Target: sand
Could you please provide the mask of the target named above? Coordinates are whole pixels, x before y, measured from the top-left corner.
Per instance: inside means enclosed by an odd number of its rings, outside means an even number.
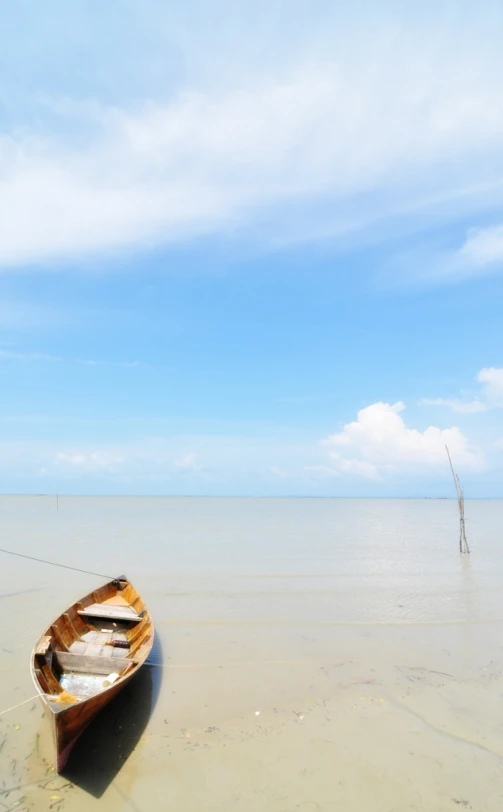
[[[170,505],[131,503],[98,503],[71,501],[55,514],[43,500],[3,501],[3,547],[8,541],[32,555],[45,538],[47,555],[63,554],[68,536],[73,537],[71,563],[96,544],[105,571],[120,557],[132,579],[133,549],[141,529],[150,540],[133,579],[148,602],[156,622],[156,645],[147,667],[81,737],[64,776],[54,773],[54,752],[47,724],[29,678],[28,661],[34,640],[54,615],[97,582],[91,576],[64,572],[17,559],[2,558],[0,662],[0,711],[24,701],[20,707],[0,714],[0,810],[226,810],[382,812],[468,810],[501,812],[503,808],[503,621],[498,617],[502,567],[495,553],[502,505],[492,506],[491,524],[480,506],[472,505],[472,558],[462,564],[447,544],[440,557],[434,553],[449,524],[451,505],[431,508],[427,519],[433,562],[419,566],[408,541],[388,546],[387,527],[413,525],[422,505],[365,507],[381,528],[377,571],[366,540],[361,552],[327,554],[327,519],[351,529],[353,506],[297,505],[301,500],[265,500],[238,505],[232,500],[209,506],[202,500],[175,500]],[[153,550],[162,566],[152,567]],[[213,537],[210,556],[204,543]],[[252,549],[251,536],[262,539]],[[241,522],[250,532],[239,535]]]

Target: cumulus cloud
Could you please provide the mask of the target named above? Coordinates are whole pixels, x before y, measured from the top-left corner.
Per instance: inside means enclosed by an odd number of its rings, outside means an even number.
[[[446,462],[445,445],[449,447],[452,456],[460,467],[480,468],[483,462],[481,452],[470,445],[467,439],[457,427],[441,429],[432,425],[423,431],[407,427],[401,415],[406,406],[401,402],[393,404],[378,402],[359,411],[356,421],[346,424],[341,432],[330,436],[324,442],[330,449],[333,468],[340,473],[353,474],[371,479],[406,473],[419,475],[435,468],[445,468]]]

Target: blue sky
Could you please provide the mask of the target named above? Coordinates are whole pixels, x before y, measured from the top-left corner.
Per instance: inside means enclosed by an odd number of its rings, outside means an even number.
[[[321,2],[187,3],[183,8],[159,2],[107,4],[47,2],[40,7],[20,0],[2,7],[0,46],[0,486],[1,492],[249,495],[434,496],[453,494],[444,446],[448,444],[469,496],[503,496],[503,145],[503,12],[499,3],[354,3],[350,9]]]

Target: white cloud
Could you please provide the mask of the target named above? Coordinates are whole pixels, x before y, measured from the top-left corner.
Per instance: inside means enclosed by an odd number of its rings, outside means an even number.
[[[174,459],[174,465],[179,469],[186,473],[198,473],[204,471],[204,466],[198,463],[197,456],[194,452],[190,452],[178,459]]]
[[[329,446],[333,467],[341,473],[354,474],[370,479],[376,479],[386,475],[412,474],[420,475],[432,469],[445,468],[446,464],[445,445],[449,447],[452,456],[459,467],[480,468],[483,462],[481,453],[475,448],[471,447],[466,438],[457,427],[442,429],[432,426],[423,431],[407,427],[401,415],[406,406],[401,401],[392,405],[379,401],[359,411],[356,421],[345,425],[342,431],[329,437],[324,443]]]
[[[100,360],[67,358],[50,354],[30,351],[18,351],[14,350],[0,349],[0,360],[15,361],[61,362],[64,363],[79,364],[87,366],[113,366],[129,368],[133,368],[141,366],[140,362],[136,361],[112,361]]]
[[[503,368],[490,367],[481,369],[477,377],[478,381],[483,384],[483,391],[489,406],[503,406]]]
[[[33,352],[22,352],[10,350],[0,349],[0,359],[10,360],[31,361],[61,361],[62,357],[43,353]]]
[[[292,474],[287,471],[279,466],[273,465],[270,470],[272,474],[280,479],[287,479],[291,478]]]
[[[466,240],[458,253],[458,258],[462,266],[466,264],[477,267],[482,267],[496,263],[503,263],[503,225],[492,226],[490,227],[469,229]]]
[[[311,477],[322,479],[325,479],[340,476],[340,471],[333,468],[329,466],[320,464],[318,465],[305,465],[303,470]]]
[[[448,407],[456,412],[464,414],[484,412],[490,409],[503,407],[503,368],[489,367],[491,368],[482,368],[477,375],[476,380],[482,385],[481,394],[477,397],[469,400],[453,398],[425,398],[420,401],[420,405],[428,405]]]
[[[487,186],[503,162],[503,112],[499,100],[502,55],[488,49],[484,40],[467,55],[449,46],[451,32],[436,30],[435,42],[425,49],[425,39],[411,29],[382,28],[369,40],[365,27],[331,20],[331,43],[332,61],[304,56],[292,66],[278,65],[246,72],[257,80],[180,89],[166,101],[137,103],[135,108],[57,101],[52,112],[64,123],[58,133],[21,130],[0,136],[0,266],[51,261],[140,245],[151,245],[269,220],[283,237],[299,238],[299,226],[289,227],[292,206],[322,201],[325,205],[323,234],[340,234],[435,205],[441,198],[444,209],[454,206],[457,197],[487,202]],[[284,214],[263,218],[263,207],[284,207]],[[82,131],[78,146],[60,133]],[[495,206],[503,200],[503,189],[493,189]],[[344,25],[350,25],[351,47],[347,47]]]
[[[83,471],[90,472],[105,471],[113,473],[117,472],[124,461],[123,457],[104,451],[97,451],[86,453],[73,453],[59,452],[56,456],[56,464],[65,466]]]
[[[88,366],[116,366],[120,367],[133,368],[141,366],[140,362],[136,361],[108,361],[104,360],[82,359],[67,359],[68,361]]]
[[[425,398],[420,401],[420,405],[446,406],[458,413],[465,414],[487,411],[487,405],[476,399],[469,401],[464,401],[455,399],[437,398]]]

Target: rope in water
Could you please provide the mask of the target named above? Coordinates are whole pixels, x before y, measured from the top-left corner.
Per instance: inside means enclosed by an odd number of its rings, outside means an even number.
[[[94,572],[84,570],[79,568],[61,564],[37,558],[23,554],[18,553],[0,548],[0,552],[16,556],[35,561],[41,563],[47,564],[58,567],[76,571],[87,574],[110,580],[114,580],[116,576],[105,575]]]
[[[34,699],[38,698],[38,694],[35,694],[35,695],[23,701],[18,704],[4,710],[0,711],[0,716],[21,706],[28,703],[28,702],[32,702]]]
[[[114,576],[106,575],[84,570],[82,569],[45,560],[7,550],[0,548],[0,552],[24,558],[38,562],[76,571],[111,580],[114,580]],[[35,695],[16,705],[0,711],[0,716],[6,713],[16,709],[25,704],[32,701],[38,697],[38,694]]]

